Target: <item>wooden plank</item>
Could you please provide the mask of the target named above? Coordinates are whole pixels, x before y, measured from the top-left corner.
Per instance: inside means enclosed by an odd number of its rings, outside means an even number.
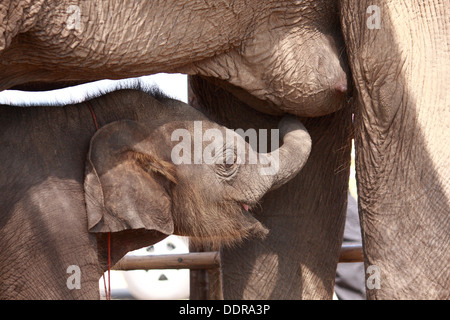
[[[341,248],[340,256],[339,259],[339,263],[345,263],[362,262],[364,261],[364,257],[362,247],[361,245],[346,245]]]
[[[127,256],[120,260],[113,268],[113,270],[135,270],[144,269],[144,270],[155,269],[212,269],[220,267],[220,254],[216,250],[211,252],[195,252],[183,254],[169,255],[159,255],[137,256]],[[342,246],[339,263],[363,262],[363,253],[361,245],[353,245],[351,246]]]
[[[113,270],[135,270],[142,269],[146,270],[151,269],[201,269],[218,268],[220,265],[220,259],[219,252],[213,251],[215,252],[202,252],[168,255],[158,255],[136,256],[127,256],[121,259],[113,268]]]

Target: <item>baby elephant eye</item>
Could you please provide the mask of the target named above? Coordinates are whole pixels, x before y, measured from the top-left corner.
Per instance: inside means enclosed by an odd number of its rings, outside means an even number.
[[[222,162],[217,164],[216,168],[216,172],[218,175],[224,179],[228,179],[232,178],[235,174],[237,170],[238,166],[237,164],[238,160],[237,154],[235,153],[233,149],[225,149],[223,155]]]
[[[227,148],[224,152],[224,163],[223,163],[225,168],[230,168],[236,165],[237,163],[237,156],[234,150],[228,149]]]
[[[228,168],[234,166],[237,162],[237,155],[233,153],[233,154],[227,156],[225,160],[225,164],[224,164],[226,168]]]

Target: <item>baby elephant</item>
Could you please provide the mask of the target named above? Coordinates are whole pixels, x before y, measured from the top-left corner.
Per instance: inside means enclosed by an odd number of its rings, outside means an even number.
[[[108,245],[105,236],[110,233],[110,258],[113,264],[129,251],[152,244],[171,234],[183,235],[220,244],[229,244],[253,235],[262,236],[267,233],[266,228],[251,215],[251,209],[265,193],[283,184],[296,175],[308,159],[312,141],[303,125],[293,117],[283,118],[279,126],[282,146],[271,153],[258,153],[237,133],[208,120],[202,113],[187,105],[159,94],[152,95],[136,90],[122,90],[73,106],[20,108],[0,105],[0,271],[0,299],[31,299],[98,298],[98,280],[106,267]],[[78,285],[68,285],[74,269],[79,273]]]

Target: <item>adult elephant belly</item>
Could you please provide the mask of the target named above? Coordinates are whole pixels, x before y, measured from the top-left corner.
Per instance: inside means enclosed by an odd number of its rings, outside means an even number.
[[[337,2],[332,0],[287,2],[273,1],[235,1],[231,4],[227,2],[183,1],[169,2],[141,1],[103,1],[100,5],[95,1],[59,1],[50,5],[41,0],[36,0],[31,10],[27,1],[15,1],[16,10],[4,9],[3,23],[0,27],[0,90],[32,82],[87,81],[109,78],[116,79],[146,75],[161,72],[177,72],[214,78],[234,87],[230,91],[252,108],[270,114],[290,113],[295,115],[313,117],[329,114],[341,108],[347,89],[347,69],[342,38],[340,34]],[[0,11],[5,6],[0,3]]]
[[[225,89],[247,105],[263,113],[274,115],[280,115],[287,113],[305,117],[317,117],[333,113],[345,106],[348,88],[348,69],[343,59],[343,42],[338,35],[332,37],[324,34],[314,33],[306,37],[303,31],[284,30],[284,32],[269,30],[255,34],[253,40],[243,49],[230,51],[213,57],[189,64],[179,70],[188,74],[209,77],[209,81]]]

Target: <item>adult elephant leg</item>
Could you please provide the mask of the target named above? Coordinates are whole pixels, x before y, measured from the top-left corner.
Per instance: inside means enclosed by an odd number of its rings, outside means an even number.
[[[358,108],[355,117],[355,136],[358,195],[366,268],[371,267],[368,280],[367,297],[373,299],[423,299],[450,298],[449,287],[450,281],[448,263],[450,256],[449,244],[450,154],[450,136],[448,128],[450,122],[449,95],[450,53],[448,49],[450,25],[446,14],[447,4],[441,1],[391,1],[371,0],[363,1],[341,0],[342,25],[357,95]]]
[[[248,240],[233,248],[221,248],[223,295],[225,299],[328,299],[332,296],[337,263],[342,240],[346,209],[350,159],[350,150],[351,114],[348,107],[338,112],[325,117],[305,119],[303,121],[312,138],[312,149],[309,160],[298,176],[285,185],[263,197],[260,209],[254,214],[270,231],[265,240]],[[214,120],[228,127],[248,129],[276,128],[277,118],[256,112],[220,88],[200,77],[190,77],[190,85],[195,98],[192,102]]]

